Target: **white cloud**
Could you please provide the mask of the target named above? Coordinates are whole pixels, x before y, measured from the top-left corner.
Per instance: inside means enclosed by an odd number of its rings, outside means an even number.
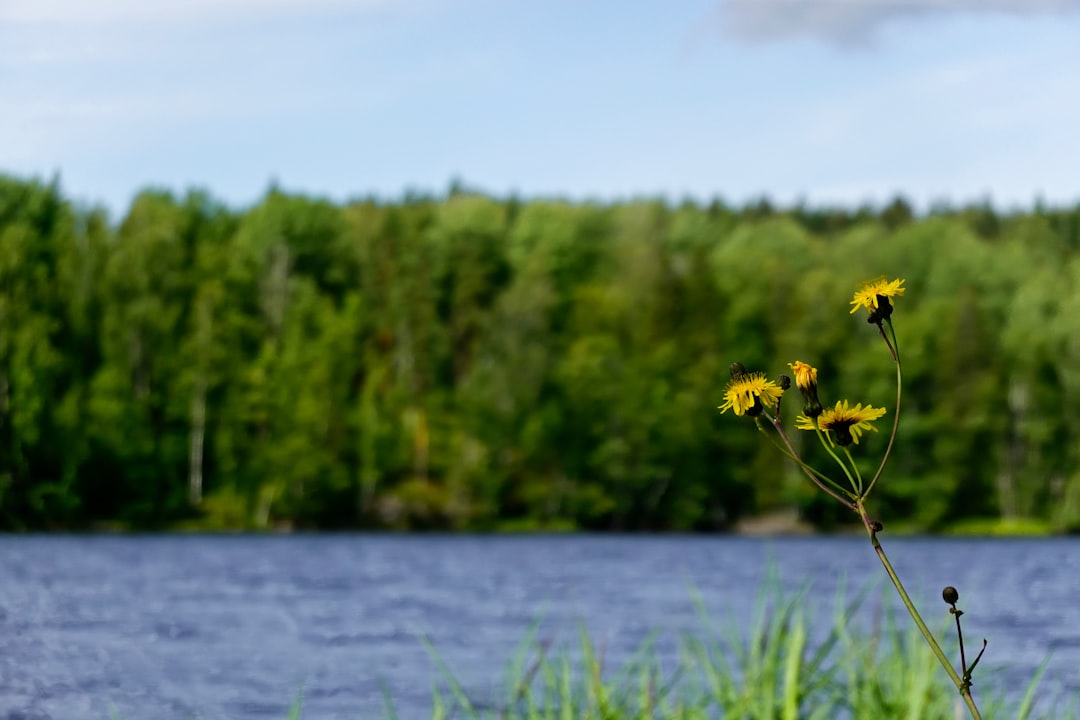
[[[720,7],[721,19],[728,31],[741,38],[752,41],[773,41],[802,36],[816,38],[840,45],[862,45],[872,42],[879,28],[899,19],[948,14],[1000,14],[1021,16],[1080,13],[1080,0],[726,0]]]

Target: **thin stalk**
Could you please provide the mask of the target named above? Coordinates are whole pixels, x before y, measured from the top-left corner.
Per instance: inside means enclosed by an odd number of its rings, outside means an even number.
[[[879,326],[882,336],[886,343],[894,360],[896,371],[896,397],[893,423],[888,444],[877,469],[861,497],[866,498],[870,493],[883,472],[892,450],[897,434],[900,415],[902,384],[902,370],[898,352],[898,345],[896,341],[894,328],[891,319],[887,321],[893,337],[892,343],[885,334],[884,329]]]
[[[890,333],[892,340],[890,347],[891,352],[897,365],[901,364],[899,356],[898,342],[896,336],[895,329],[890,317],[886,322],[888,324]]]
[[[965,678],[968,673],[964,646],[960,619],[961,613],[957,611],[954,603],[951,603],[956,625],[958,637],[958,642],[960,647],[961,663],[961,670]]]
[[[818,425],[818,420],[815,416],[814,421],[815,430],[822,445],[832,458],[833,458],[843,471],[849,482],[858,495],[858,488],[850,471],[840,458],[832,449],[832,444],[828,439]]]
[[[981,720],[981,716],[972,696],[970,689],[953,667],[916,608],[891,564],[877,537],[874,521],[870,519],[861,499],[856,504],[856,510],[864,524],[876,553],[891,581],[910,615],[933,652],[961,694],[974,720]]]
[[[807,473],[811,473],[817,478],[854,500],[856,497],[826,475],[812,467],[799,456],[786,436],[782,427],[778,421],[770,419],[775,431],[775,436],[767,432],[759,421],[758,429],[782,455],[796,464]],[[778,442],[777,437],[783,438],[784,443]]]
[[[851,466],[854,472],[857,485],[856,492],[861,497],[865,497],[863,490],[863,482],[857,465],[848,447],[844,447],[843,449],[847,459]]]
[[[830,480],[829,484],[836,486],[843,494],[839,494],[831,488],[815,475],[816,471],[814,471],[800,459],[778,422],[772,421],[777,432],[790,454],[795,460],[815,485],[848,508],[856,511],[856,503],[844,495],[850,496],[851,495]]]
[[[783,446],[774,436],[768,433],[758,421],[758,428],[782,455],[796,464],[807,474],[811,474],[819,480],[831,486],[852,501],[856,499],[856,496],[825,475],[806,463],[793,449],[787,450],[792,447],[779,423],[771,420],[777,435],[783,438],[788,447]]]

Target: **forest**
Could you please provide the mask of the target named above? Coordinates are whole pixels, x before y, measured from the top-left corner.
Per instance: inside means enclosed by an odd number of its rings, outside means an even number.
[[[896,448],[871,504],[883,518],[933,532],[972,519],[1038,519],[1057,532],[1080,531],[1080,206],[1001,211],[985,203],[915,213],[901,197],[883,207],[821,208],[644,199],[604,202],[488,196],[454,184],[446,194],[334,202],[272,188],[251,208],[231,209],[205,191],[141,191],[121,219],[66,198],[58,181],[0,176],[0,530],[249,530],[272,529],[726,531],[744,519],[787,508],[821,530],[846,520],[746,419],[718,412],[732,361],[775,377],[797,359],[817,366],[823,403],[844,399],[895,409],[895,373],[875,327],[849,312],[852,293],[862,281],[882,275],[906,279],[893,316],[904,368],[903,408]],[[867,463],[881,456],[890,422],[857,446]]]

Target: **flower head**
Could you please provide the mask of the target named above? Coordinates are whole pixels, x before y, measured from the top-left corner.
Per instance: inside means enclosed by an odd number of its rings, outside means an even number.
[[[876,322],[887,319],[891,315],[892,309],[890,298],[904,295],[905,291],[903,285],[904,279],[887,280],[884,275],[873,280],[864,282],[853,295],[851,315],[863,307],[869,311],[869,322]]]
[[[795,376],[795,381],[798,388],[804,391],[817,384],[817,369],[801,361],[797,361],[788,364]]]
[[[803,414],[810,418],[819,416],[823,409],[818,398],[817,387],[817,369],[801,361],[796,361],[789,364],[795,375],[796,384],[804,399]]]
[[[765,407],[773,407],[783,394],[783,390],[773,381],[766,380],[765,375],[759,372],[747,372],[740,374],[734,375],[725,389],[724,403],[718,407],[723,413],[732,408],[736,415],[748,414],[752,416],[759,415]]]
[[[863,430],[877,431],[871,422],[880,418],[886,413],[885,408],[864,407],[860,404],[850,406],[847,400],[837,401],[836,406],[824,410],[817,420],[817,427],[824,431],[832,430],[836,437],[837,445],[846,446],[858,442]],[[796,420],[796,428],[804,430],[815,430],[815,420],[800,414]]]

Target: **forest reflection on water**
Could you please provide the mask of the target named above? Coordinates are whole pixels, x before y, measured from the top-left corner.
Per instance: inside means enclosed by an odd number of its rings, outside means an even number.
[[[765,579],[773,573],[790,593],[808,587],[807,611],[824,627],[833,623],[838,589],[876,584],[855,622],[871,623],[890,599],[874,554],[863,537],[750,538],[717,536],[541,536],[341,535],[265,536],[7,536],[0,539],[0,716],[43,718],[187,718],[232,719],[286,718],[291,701],[302,691],[305,717],[383,717],[383,689],[393,697],[400,718],[427,717],[439,674],[421,639],[427,637],[464,686],[481,697],[494,694],[518,645],[539,618],[541,636],[570,647],[583,624],[614,665],[628,657],[652,629],[661,633],[657,652],[674,654],[678,634],[702,628],[691,598],[698,591],[715,617],[749,618]],[[946,584],[960,588],[966,635],[991,641],[975,688],[1021,693],[1040,664],[1049,657],[1046,686],[1080,694],[1080,540],[888,538],[890,557],[931,625],[942,628],[949,619],[939,593]]]

